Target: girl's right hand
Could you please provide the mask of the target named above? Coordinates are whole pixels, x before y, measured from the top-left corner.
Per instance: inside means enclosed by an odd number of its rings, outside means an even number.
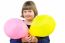
[[[27,36],[23,38],[22,37],[22,42],[31,42],[32,40],[32,36],[28,34],[28,36]]]
[[[25,36],[25,40],[28,42],[31,42],[32,38],[32,36],[28,36],[26,38]]]

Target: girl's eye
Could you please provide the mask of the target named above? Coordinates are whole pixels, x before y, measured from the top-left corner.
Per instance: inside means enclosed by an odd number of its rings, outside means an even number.
[[[26,11],[23,12],[26,13]]]

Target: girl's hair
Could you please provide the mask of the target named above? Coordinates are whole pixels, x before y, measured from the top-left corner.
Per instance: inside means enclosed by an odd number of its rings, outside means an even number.
[[[33,10],[35,15],[34,18],[38,13],[38,12],[36,8],[35,3],[32,1],[26,1],[23,5],[22,10],[21,14],[22,13],[21,17],[25,17],[23,15],[23,11],[26,10]]]

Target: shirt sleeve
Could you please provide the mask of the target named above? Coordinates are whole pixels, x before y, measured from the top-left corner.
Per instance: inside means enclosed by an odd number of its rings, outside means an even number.
[[[21,39],[10,39],[10,43],[22,43]]]

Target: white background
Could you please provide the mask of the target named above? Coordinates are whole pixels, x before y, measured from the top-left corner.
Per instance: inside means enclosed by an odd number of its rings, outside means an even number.
[[[65,1],[63,0],[33,0],[35,3],[37,7],[39,15],[40,14],[47,14],[52,16],[52,18],[53,16],[56,21],[56,26],[55,30],[50,36],[50,43],[65,43]],[[9,36],[8,38],[4,32],[4,24],[8,19],[13,18],[20,18],[21,13],[21,9],[23,4],[26,0],[0,0],[0,43],[9,43]]]

